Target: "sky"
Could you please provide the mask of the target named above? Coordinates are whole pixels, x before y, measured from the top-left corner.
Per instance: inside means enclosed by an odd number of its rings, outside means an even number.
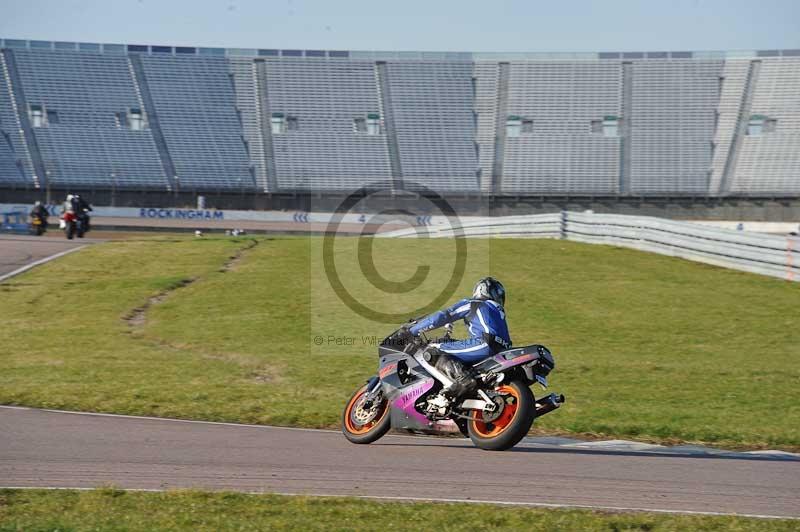
[[[800,48],[800,0],[397,0],[393,1],[367,0],[0,0],[0,37],[87,42],[254,48],[439,51],[529,51],[536,52],[714,50],[739,50]]]

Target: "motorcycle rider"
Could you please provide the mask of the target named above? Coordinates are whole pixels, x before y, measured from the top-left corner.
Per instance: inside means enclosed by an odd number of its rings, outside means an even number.
[[[87,214],[93,210],[88,202],[84,199],[79,194],[75,194],[72,198],[72,202],[73,210],[78,218],[80,219],[83,225],[83,233],[88,232],[90,227],[90,216]]]
[[[42,234],[46,231],[48,224],[48,218],[49,214],[45,206],[41,202],[41,201],[36,200],[33,208],[30,213],[30,217],[35,220],[39,220],[39,229],[37,230],[37,234]]]
[[[505,298],[505,289],[502,283],[491,277],[486,277],[479,280],[476,284],[471,298],[463,299],[448,308],[425,317],[407,329],[404,334],[416,337],[420,334],[463,319],[471,337],[464,340],[448,340],[440,344],[432,343],[426,348],[423,357],[453,381],[453,385],[442,391],[454,401],[474,391],[478,383],[471,364],[511,347],[512,343],[508,330],[504,308]]]
[[[68,212],[74,212],[74,203],[73,201],[74,197],[72,194],[68,194],[65,201],[63,203],[61,209],[61,213],[62,215]]]

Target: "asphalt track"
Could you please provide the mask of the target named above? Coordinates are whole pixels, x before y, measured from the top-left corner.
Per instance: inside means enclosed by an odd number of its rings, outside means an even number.
[[[768,456],[693,455],[664,452],[632,452],[599,448],[569,449],[556,445],[522,444],[510,452],[492,453],[475,449],[468,440],[389,435],[371,446],[352,446],[337,432],[59,412],[0,406],[0,487],[51,487],[88,488],[111,485],[129,489],[154,489],[191,488],[318,495],[340,495],[381,498],[487,502],[517,505],[582,507],[615,510],[640,510],[689,513],[713,513],[800,518],[800,460],[775,460]],[[49,237],[0,236],[0,278],[21,267],[91,242]]]
[[[604,509],[737,514],[765,517],[800,517],[800,461],[771,460],[762,457],[736,458],[590,450],[565,450],[545,445],[524,445],[508,452],[486,452],[473,447],[468,440],[388,435],[373,445],[352,445],[339,432],[59,412],[0,406],[0,487],[54,487],[87,488],[112,485],[120,488],[158,490],[180,488],[388,498],[488,502],[523,505],[586,507]]]
[[[0,279],[12,272],[52,256],[81,247],[98,240],[88,238],[82,239],[67,240],[60,231],[56,231],[57,236],[44,236],[40,237],[19,235],[0,235]]]
[[[221,233],[226,230],[241,229],[257,233],[322,234],[328,231],[328,223],[316,222],[308,222],[304,223],[287,221],[217,220],[208,220],[203,218],[193,219],[172,219],[94,216],[91,225],[98,230],[106,229],[130,231],[158,229],[162,230],[187,231],[201,230]],[[349,223],[340,223],[335,230],[340,234],[371,234],[409,228],[408,224],[400,223],[375,224]],[[58,228],[58,217],[49,217],[50,228]]]

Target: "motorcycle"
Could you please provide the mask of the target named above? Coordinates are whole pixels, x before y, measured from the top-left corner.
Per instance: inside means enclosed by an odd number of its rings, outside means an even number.
[[[565,396],[552,393],[536,400],[530,388],[536,382],[547,388],[547,376],[555,367],[554,357],[545,346],[537,344],[505,350],[472,365],[480,384],[473,396],[458,399],[456,405],[440,391],[453,382],[426,360],[424,353],[429,341],[424,335],[413,339],[406,339],[399,329],[382,341],[379,347],[379,372],[353,393],[345,407],[342,419],[342,433],[352,443],[367,444],[378,440],[392,428],[423,432],[434,432],[436,423],[450,418],[464,436],[470,438],[474,445],[484,450],[506,450],[517,444],[529,431],[535,419],[559,408],[565,401]],[[448,340],[453,326],[449,326],[443,341]]]
[[[33,232],[37,236],[41,236],[46,232],[47,228],[47,222],[40,215],[36,214],[31,216],[31,223]]]
[[[79,214],[69,211],[62,214],[62,225],[66,235],[67,239],[73,239],[74,235],[79,238],[83,238],[89,227],[89,215],[85,212]]]

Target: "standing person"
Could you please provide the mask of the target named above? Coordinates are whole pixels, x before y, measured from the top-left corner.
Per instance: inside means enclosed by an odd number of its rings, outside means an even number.
[[[45,206],[40,201],[36,201],[33,208],[30,213],[31,218],[36,231],[36,235],[39,236],[46,232],[48,225],[48,218],[49,214]]]

